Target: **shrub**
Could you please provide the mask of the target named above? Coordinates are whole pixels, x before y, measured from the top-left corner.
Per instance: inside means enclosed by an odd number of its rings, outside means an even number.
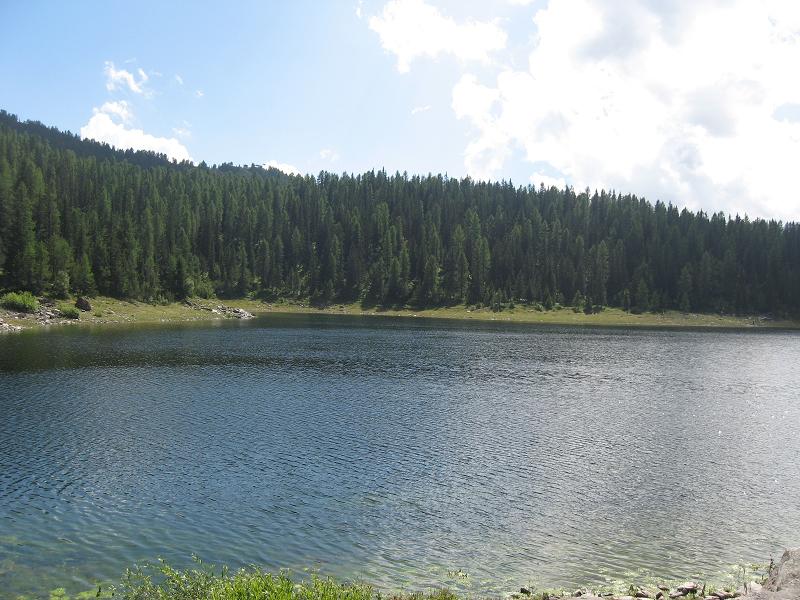
[[[64,318],[71,319],[80,319],[80,310],[74,306],[65,304],[59,305],[59,311]]]
[[[285,572],[274,576],[255,567],[233,571],[224,568],[217,570],[200,565],[198,569],[177,570],[163,563],[159,566],[128,571],[115,595],[125,600],[195,600],[199,598],[212,598],[220,600],[236,600],[246,598],[267,598],[275,600],[377,600],[378,596],[368,585],[339,583],[331,579],[312,577],[310,581],[294,582]]]
[[[0,305],[7,309],[21,312],[34,313],[39,309],[39,301],[29,292],[11,292],[0,297]]]

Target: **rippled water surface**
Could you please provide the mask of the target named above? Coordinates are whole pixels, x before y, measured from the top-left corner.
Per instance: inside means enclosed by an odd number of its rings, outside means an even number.
[[[0,597],[42,593],[58,584],[73,590],[87,589],[97,580],[116,580],[129,564],[162,556],[179,565],[188,565],[192,552],[208,562],[315,570],[395,588],[446,584],[492,595],[525,583],[570,586],[639,573],[668,577],[720,573],[736,562],[764,561],[787,545],[800,545],[800,335],[793,333],[570,329],[318,316],[269,316],[252,321],[148,329],[67,329],[0,337]],[[469,578],[447,575],[461,568]]]

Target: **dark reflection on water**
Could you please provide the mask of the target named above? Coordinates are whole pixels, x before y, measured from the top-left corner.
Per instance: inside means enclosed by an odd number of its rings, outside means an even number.
[[[492,594],[527,583],[574,586],[638,572],[667,577],[718,573],[735,562],[764,560],[785,546],[800,544],[800,336],[792,333],[681,332],[542,328],[312,316],[274,316],[249,322],[147,329],[65,330],[0,337],[0,596],[42,592],[55,580],[83,590],[95,579],[115,579],[130,564],[159,556],[186,565],[192,552],[211,562],[320,569],[325,573],[362,579],[393,588],[448,584]],[[453,581],[447,571],[468,571],[470,579]]]

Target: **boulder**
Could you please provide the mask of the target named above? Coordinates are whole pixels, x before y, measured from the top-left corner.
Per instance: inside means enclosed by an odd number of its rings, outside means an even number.
[[[754,582],[748,583],[745,589],[740,589],[742,598],[746,600],[795,600],[800,599],[800,548],[785,550],[779,563],[773,566],[765,584],[762,586]]]
[[[677,590],[684,593],[684,595],[691,593],[696,592],[699,588],[698,584],[694,582],[686,582],[681,585],[677,587]]]
[[[768,590],[777,592],[792,588],[800,588],[800,548],[793,548],[785,551],[779,563],[772,569],[764,587]]]
[[[84,312],[90,312],[92,309],[91,305],[89,301],[86,297],[80,296],[75,300],[75,307]]]

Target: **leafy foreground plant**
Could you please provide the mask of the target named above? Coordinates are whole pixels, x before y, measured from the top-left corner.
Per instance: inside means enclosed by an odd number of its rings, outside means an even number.
[[[39,309],[39,301],[29,292],[9,292],[0,297],[0,306],[7,309],[21,312],[34,313]]]
[[[314,576],[308,581],[294,582],[285,571],[275,575],[253,567],[232,572],[224,567],[216,575],[212,568],[201,568],[177,570],[162,562],[160,566],[128,570],[119,588],[115,590],[114,596],[127,600],[296,600],[383,600],[381,594],[368,585],[356,583],[340,583],[332,579]],[[387,600],[456,600],[456,596],[447,590],[440,590],[427,594],[415,594],[404,596],[392,596]]]

